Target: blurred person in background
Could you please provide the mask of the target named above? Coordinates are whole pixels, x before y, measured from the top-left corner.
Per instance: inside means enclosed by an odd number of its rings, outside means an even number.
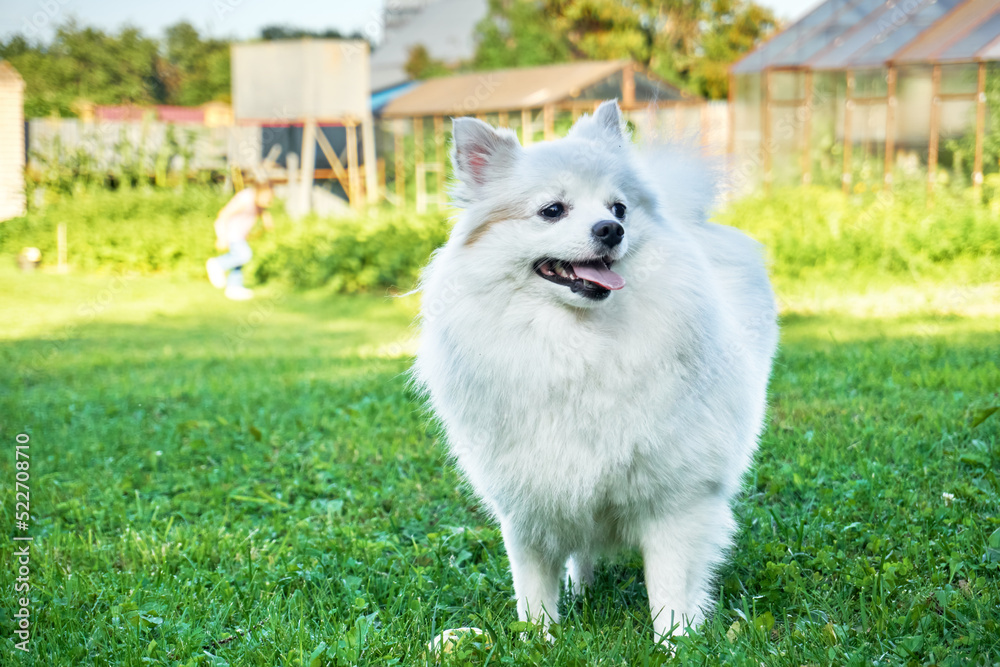
[[[235,195],[220,212],[215,222],[216,246],[218,250],[227,250],[226,254],[208,260],[206,266],[209,279],[213,286],[225,290],[225,297],[235,300],[246,300],[252,298],[254,292],[243,285],[242,267],[252,259],[252,252],[247,240],[259,217],[265,229],[270,230],[274,227],[269,210],[274,198],[273,189],[268,182],[246,188]]]

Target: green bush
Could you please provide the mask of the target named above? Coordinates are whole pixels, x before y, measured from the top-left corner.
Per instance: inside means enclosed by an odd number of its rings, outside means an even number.
[[[420,216],[410,213],[393,211],[365,218],[329,220],[310,219],[291,224],[258,252],[254,273],[258,282],[277,280],[302,288],[329,286],[336,291],[351,293],[390,288],[408,290],[414,286],[421,270],[434,250],[446,241],[450,226],[442,217],[431,215]]]
[[[188,187],[181,191],[150,187],[112,191],[101,188],[78,189],[71,195],[51,195],[51,201],[23,217],[0,223],[0,248],[5,255],[16,255],[25,245],[41,249],[44,265],[55,265],[57,254],[57,228],[60,223],[66,224],[68,263],[76,270],[94,271],[101,270],[152,272],[203,270],[203,263],[212,251],[214,241],[213,220],[228,198],[220,189],[212,187]]]
[[[68,261],[73,270],[100,271],[173,272],[201,276],[206,259],[218,253],[214,248],[214,220],[229,196],[215,187],[188,187],[183,190],[148,188],[118,190],[82,189],[72,195],[54,195],[46,206],[0,225],[0,252],[13,259],[24,246],[39,247],[45,266],[56,264],[57,225],[67,224]],[[410,213],[382,210],[366,216],[330,220],[312,217],[295,223],[279,208],[274,212],[275,230],[250,239],[255,256],[248,269],[257,282],[279,281],[302,289],[328,285],[338,292],[353,293],[393,288],[408,289],[414,286],[421,268],[426,264],[432,251],[446,240],[449,226],[442,214],[419,216]]]
[[[923,189],[901,189],[894,193],[871,192],[845,197],[837,190],[819,187],[794,187],[746,197],[727,206],[717,217],[719,221],[745,230],[765,246],[771,260],[771,272],[779,278],[869,276],[873,274],[939,277],[957,272],[981,282],[1000,279],[1000,215],[991,207],[974,202],[969,193],[940,190],[929,203]]]

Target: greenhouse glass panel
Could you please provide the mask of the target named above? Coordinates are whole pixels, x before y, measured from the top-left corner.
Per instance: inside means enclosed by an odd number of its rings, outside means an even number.
[[[943,49],[961,41],[996,12],[998,7],[996,0],[967,0],[958,4],[953,11],[944,16],[909,45],[896,55],[900,63],[938,62],[940,53]]]
[[[836,12],[840,10],[843,2],[824,2],[792,26],[772,37],[755,51],[736,64],[732,69],[733,74],[743,74],[761,70],[772,65],[773,60],[786,49],[800,40],[807,38],[812,34],[815,28],[829,20]]]
[[[797,108],[780,107],[772,109],[771,116],[771,142],[769,147],[771,151],[771,182],[778,184],[786,184],[793,183],[799,180],[801,176],[801,159],[803,124],[801,114],[797,113]]]
[[[958,94],[974,95],[978,88],[978,63],[964,63],[960,64],[941,65],[940,93],[945,95]]]
[[[839,185],[840,181],[842,152],[840,146],[843,124],[843,113],[846,78],[842,72],[814,73],[813,84],[813,94],[811,102],[810,135],[809,139],[811,180],[815,183],[831,185]]]
[[[954,138],[974,130],[975,124],[976,103],[971,100],[945,100],[941,104],[939,132],[942,138]]]
[[[941,60],[956,60],[973,59],[977,54],[979,50],[987,46],[1000,35],[1000,11],[991,17],[966,36],[952,45],[940,55]]]
[[[737,191],[760,182],[762,158],[761,152],[762,92],[763,76],[755,73],[735,76],[733,80],[734,90],[734,124],[732,128],[733,151],[735,160],[733,178],[734,182],[733,187]]]
[[[881,65],[912,42],[922,33],[962,2],[962,0],[937,0],[936,2],[922,6],[912,15],[906,14],[902,6],[897,6],[893,13],[885,15],[876,23],[885,29],[876,34],[868,47],[855,55],[850,66],[857,67]]]
[[[932,68],[928,66],[900,67],[897,83],[896,144],[901,147],[920,147],[925,149],[929,138],[932,92]]]
[[[852,96],[855,98],[873,98],[884,97],[888,94],[887,71],[885,68],[876,68],[874,69],[858,70],[854,72],[855,86]]]
[[[679,100],[684,98],[677,89],[662,84],[653,80],[638,71],[633,74],[635,93],[635,97],[637,101],[648,101]],[[616,85],[620,86],[621,76],[620,73],[615,80]],[[601,99],[599,97],[591,99]],[[611,96],[614,98],[617,94]]]
[[[772,100],[785,101],[802,99],[805,93],[804,80],[805,76],[803,71],[776,71],[770,73],[770,96]]]
[[[884,0],[859,0],[855,3],[847,5],[818,30],[811,34],[807,40],[802,41],[792,50],[788,50],[775,59],[774,66],[789,66],[806,64],[813,57],[824,53],[831,48],[835,50],[840,47],[842,40],[846,39],[853,33],[855,26],[864,22],[871,15],[879,15]]]
[[[623,73],[619,71],[590,86],[582,89],[574,98],[585,100],[596,100],[613,99],[617,98],[621,95],[623,80]],[[637,99],[642,100],[646,99],[637,96]],[[671,99],[665,95],[666,99]]]

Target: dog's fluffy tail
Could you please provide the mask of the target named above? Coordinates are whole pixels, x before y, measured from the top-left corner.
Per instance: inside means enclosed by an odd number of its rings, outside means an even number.
[[[701,223],[707,221],[716,205],[720,194],[723,169],[712,160],[704,157],[698,147],[680,143],[646,145],[638,152],[649,187],[654,191],[662,206],[662,210],[678,221]]]

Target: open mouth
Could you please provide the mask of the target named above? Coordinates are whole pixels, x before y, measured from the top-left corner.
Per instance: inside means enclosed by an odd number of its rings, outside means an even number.
[[[556,284],[569,287],[572,292],[594,300],[601,300],[608,297],[611,291],[622,289],[625,285],[625,279],[610,269],[614,261],[607,257],[587,261],[575,262],[546,258],[538,260],[533,267],[539,276]]]

